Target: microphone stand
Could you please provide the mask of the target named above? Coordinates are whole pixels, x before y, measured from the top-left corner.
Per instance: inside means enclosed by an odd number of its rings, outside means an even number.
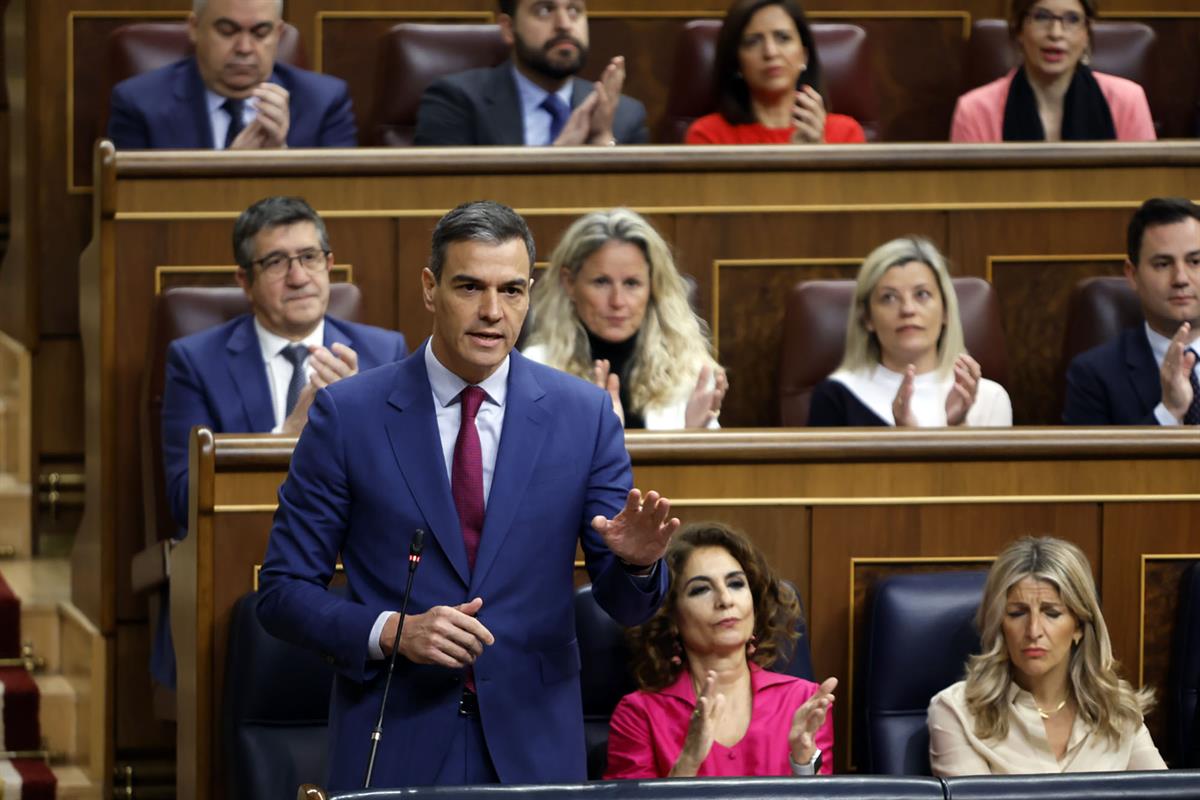
[[[414,533],[410,546],[408,575],[404,596],[400,610],[396,636],[388,665],[378,718],[377,722],[370,736],[371,745],[364,783],[364,790],[370,787],[378,746],[381,739],[385,708],[391,682],[397,659],[408,604],[414,580],[416,569],[420,562],[423,546],[424,530],[417,528]]]

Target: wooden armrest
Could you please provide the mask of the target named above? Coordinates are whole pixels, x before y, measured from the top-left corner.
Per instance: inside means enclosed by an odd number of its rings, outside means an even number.
[[[171,538],[157,542],[134,555],[131,564],[131,582],[134,593],[139,593],[167,585],[170,575],[169,562],[170,552],[176,543]]]

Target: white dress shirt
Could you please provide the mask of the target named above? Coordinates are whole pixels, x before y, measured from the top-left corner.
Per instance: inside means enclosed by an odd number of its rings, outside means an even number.
[[[264,329],[256,316],[254,326],[267,375],[267,380],[271,395],[275,424],[272,433],[280,433],[287,415],[286,410],[287,393],[293,374],[293,364],[282,354],[285,348],[293,344],[302,344],[307,347],[322,346],[324,342],[324,320],[323,316],[312,332],[302,340],[294,342]],[[307,355],[304,364],[306,382],[310,378],[313,371]]]
[[[550,93],[527,78],[513,64],[512,69],[520,100],[524,130],[524,140],[526,145],[551,145],[550,134],[552,115],[540,105]],[[568,80],[562,88],[555,92],[565,103],[568,109],[572,108],[573,81]]]
[[[432,393],[443,457],[448,482],[452,480],[453,455],[461,423],[461,393],[470,384],[444,366],[433,353],[432,341],[428,340],[424,349],[424,360]],[[486,509],[492,483],[504,419],[508,377],[511,358],[507,357],[488,378],[476,385],[485,391],[485,398],[478,411],[475,422],[480,440],[484,502]],[[379,640],[386,621],[394,611],[381,612],[370,632],[369,653],[371,659],[382,659],[384,655]]]
[[[905,376],[880,365],[864,370],[836,370],[829,378],[846,386],[868,408],[889,425],[895,425],[892,405]],[[945,403],[954,385],[953,372],[945,373],[936,370],[914,376],[914,388],[909,407],[919,427],[943,427],[947,425]],[[1002,386],[986,378],[981,378],[978,383],[975,401],[968,411],[964,422],[966,426],[1007,427],[1012,426],[1012,411],[1010,398]]]
[[[1160,334],[1152,329],[1148,323],[1144,323],[1146,335],[1153,355],[1160,372],[1168,349],[1172,340]],[[1164,403],[1160,401],[1154,409],[1153,413],[1159,424],[1165,426],[1174,426],[1182,424],[1180,420],[1176,419],[1166,408]],[[1200,342],[1194,341],[1184,349],[1200,347]],[[1192,370],[1200,369],[1200,358]]]
[[[215,150],[225,150],[225,141],[231,122],[231,116],[222,106],[228,98],[206,88],[206,97]],[[243,119],[243,129],[253,121],[257,114],[257,97],[247,97],[244,102],[242,115]]]

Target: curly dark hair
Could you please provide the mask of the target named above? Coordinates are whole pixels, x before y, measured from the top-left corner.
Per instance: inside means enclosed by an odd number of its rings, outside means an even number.
[[[792,587],[773,573],[761,551],[742,534],[717,521],[686,525],[671,539],[665,558],[670,577],[670,585],[664,603],[656,614],[643,625],[630,629],[627,635],[632,655],[634,676],[640,688],[647,691],[658,691],[671,684],[685,665],[671,662],[674,655],[684,660],[676,618],[680,577],[689,558],[695,550],[706,547],[719,547],[729,553],[743,568],[753,597],[756,646],[749,660],[764,668],[792,655],[799,635],[795,628],[801,617],[800,603]]]

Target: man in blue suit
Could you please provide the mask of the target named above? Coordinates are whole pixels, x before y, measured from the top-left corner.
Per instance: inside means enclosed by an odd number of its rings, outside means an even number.
[[[1139,298],[1146,323],[1124,331],[1114,339],[1077,356],[1068,368],[1064,423],[1084,425],[1163,425],[1200,424],[1200,378],[1197,374],[1196,340],[1200,333],[1200,206],[1182,198],[1154,198],[1146,201],[1135,213],[1128,227],[1125,276]]]
[[[502,36],[512,49],[512,59],[496,67],[475,69],[451,75],[432,83],[421,96],[414,141],[418,145],[460,146],[475,145],[605,145],[645,143],[648,139],[645,109],[641,102],[621,94],[625,78],[624,57],[613,57],[596,83],[574,77],[585,65],[588,53],[588,23],[585,4],[580,0],[500,0],[498,22]]]
[[[282,29],[282,0],[194,0],[188,31],[195,46],[195,55],[117,84],[111,96],[108,136],[119,149],[252,149],[290,147],[354,147],[357,142],[356,126],[347,86],[342,80],[275,62]]]
[[[167,499],[181,537],[187,533],[189,435],[193,425],[203,425],[219,433],[298,433],[303,429],[315,391],[364,370],[401,360],[408,352],[401,333],[326,316],[333,255],[323,220],[303,199],[291,197],[269,197],[255,203],[240,215],[234,226],[233,246],[238,268],[236,276],[253,310],[222,325],[175,340],[167,349],[162,415],[162,443]],[[162,685],[174,686],[174,660],[165,613],[158,628],[151,660],[151,672]]]
[[[603,389],[528,360],[512,349],[526,314],[535,247],[523,219],[504,205],[479,201],[454,209],[436,225],[430,266],[422,272],[424,304],[434,315],[432,337],[410,358],[319,391],[283,487],[260,580],[259,618],[272,633],[328,655],[337,670],[330,709],[330,789],[344,790],[362,786],[389,653],[395,644],[409,548],[416,528],[429,532],[408,608],[372,786],[583,781],[586,775],[577,645],[572,601],[575,548],[581,543],[596,599],[620,623],[633,626],[649,618],[662,600],[667,576],[660,559],[679,520],[668,519],[669,502],[655,493],[631,490],[631,470],[620,423]],[[348,585],[345,597],[326,591],[340,554]]]

